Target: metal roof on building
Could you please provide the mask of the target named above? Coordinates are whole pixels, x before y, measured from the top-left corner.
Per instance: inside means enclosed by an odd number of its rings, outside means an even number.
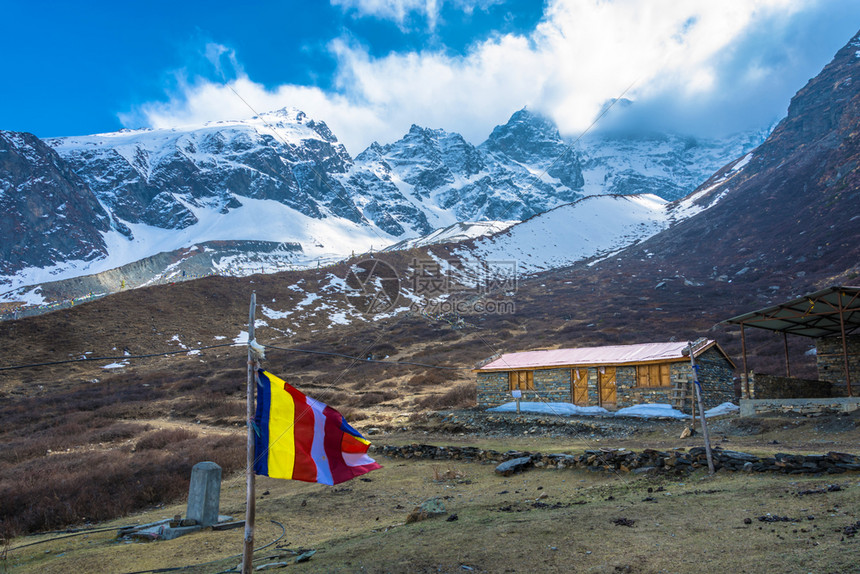
[[[840,335],[844,326],[845,333],[849,334],[860,328],[860,286],[835,286],[809,294],[788,302],[754,311],[723,321],[729,323],[815,338],[833,335]]]
[[[474,370],[485,371],[516,370],[570,366],[596,366],[679,361],[689,358],[684,352],[689,346],[689,342],[663,342],[625,345],[543,350],[507,353]],[[696,357],[717,343],[711,340],[703,340],[694,346]],[[719,349],[724,356],[725,352]]]

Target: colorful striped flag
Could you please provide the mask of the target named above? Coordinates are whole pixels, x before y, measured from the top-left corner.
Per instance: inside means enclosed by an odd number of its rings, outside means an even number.
[[[255,416],[255,474],[332,485],[340,483],[382,467],[366,454],[370,443],[346,422],[338,411],[302,393],[281,379],[259,368],[257,375],[257,402]]]

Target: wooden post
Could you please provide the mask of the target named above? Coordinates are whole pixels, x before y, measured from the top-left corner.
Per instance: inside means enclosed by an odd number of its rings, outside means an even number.
[[[750,393],[749,378],[749,371],[747,365],[747,356],[745,340],[745,325],[741,323],[742,354],[743,360],[744,381],[746,394],[747,399],[751,399]]]
[[[522,394],[521,390],[515,388],[512,392],[513,397],[515,398],[516,406],[516,413],[520,415],[520,401]]]
[[[248,350],[247,403],[246,407],[247,413],[247,447],[246,480],[247,484],[246,493],[246,513],[243,555],[241,574],[251,574],[253,558],[255,518],[255,484],[254,465],[255,459],[254,436],[254,408],[255,404],[254,397],[256,373],[256,362],[250,343],[255,340],[255,317],[256,295],[255,290],[251,295],[248,330],[248,339],[249,345]]]
[[[785,356],[786,378],[791,378],[790,371],[790,367],[788,346],[787,339],[787,332],[783,331],[784,354]]]
[[[694,380],[694,384],[701,422],[706,454],[709,470],[709,474],[713,475],[715,471],[711,449],[708,430],[705,415],[703,401],[701,394],[700,385],[697,373],[697,366],[695,362],[693,342],[689,342],[689,351]]]
[[[844,317],[841,292],[840,294],[839,301],[839,314],[843,353],[843,359],[846,383],[849,398],[853,396],[848,358],[847,341],[844,321]]]

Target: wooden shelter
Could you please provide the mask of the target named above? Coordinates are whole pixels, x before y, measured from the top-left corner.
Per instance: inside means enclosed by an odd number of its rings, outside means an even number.
[[[568,402],[581,406],[601,406],[610,410],[644,403],[668,403],[682,410],[690,406],[694,398],[691,384],[694,379],[689,357],[688,342],[664,342],[628,345],[542,350],[508,353],[492,357],[473,369],[477,374],[477,404],[482,407],[496,406],[511,401],[511,391],[520,390],[524,401]],[[693,347],[707,408],[735,399],[732,376],[735,365],[715,341],[700,338]]]
[[[741,328],[745,396],[751,398],[754,393],[750,386],[750,375],[747,365],[747,355],[745,327],[753,327],[782,333],[785,352],[786,379],[791,379],[787,339],[789,334],[813,338],[816,344],[819,380],[833,383],[834,388],[831,392],[837,397],[845,394],[849,397],[854,396],[852,383],[860,374],[860,300],[860,286],[833,286],[783,303],[747,313],[727,320],[722,323],[738,324]]]

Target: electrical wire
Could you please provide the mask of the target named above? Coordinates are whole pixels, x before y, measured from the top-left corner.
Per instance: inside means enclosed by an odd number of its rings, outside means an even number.
[[[82,357],[74,359],[17,365],[0,367],[0,371],[14,370],[35,367],[74,363],[90,362],[94,362],[110,360],[124,360],[174,355],[230,346],[240,346],[243,344],[231,343],[220,344],[165,352],[139,355],[105,356],[107,357]]]
[[[84,357],[80,358],[0,367],[0,371],[14,370],[38,367],[73,363],[94,362],[113,360],[125,360],[157,357],[174,355],[225,347],[242,347],[245,343],[227,343],[151,354],[96,357]],[[262,345],[266,348],[284,351],[342,358],[348,359],[363,363],[374,363],[379,364],[411,366],[447,370],[469,370],[471,368],[429,364],[409,361],[390,361],[366,358],[334,352],[305,349],[280,347],[271,345]]]
[[[274,349],[283,351],[303,353],[336,357],[349,359],[364,363],[372,363],[392,365],[418,366],[428,368],[448,370],[472,370],[467,367],[460,367],[428,364],[424,363],[408,361],[390,361],[359,357],[340,353],[324,351],[319,351],[304,349],[277,347],[273,345],[262,345],[268,349]]]
[[[54,541],[87,534],[97,533],[128,528],[132,528],[138,525],[127,525],[123,526],[109,527],[93,529],[82,529],[72,533],[43,540],[29,543],[14,547],[8,550],[10,553],[20,549],[26,548],[32,546]],[[37,536],[41,534],[35,534],[32,536]]]
[[[202,563],[175,567],[169,567],[131,572],[125,574],[146,574],[166,572],[172,572],[186,570],[205,566],[218,563],[223,561],[242,557],[242,553]],[[281,534],[275,539],[263,546],[254,549],[253,552],[257,552],[271,546],[281,540],[285,535],[285,528],[283,524],[277,521],[269,519],[271,523],[275,524],[281,528]],[[234,568],[223,572],[230,572],[235,571]]]

